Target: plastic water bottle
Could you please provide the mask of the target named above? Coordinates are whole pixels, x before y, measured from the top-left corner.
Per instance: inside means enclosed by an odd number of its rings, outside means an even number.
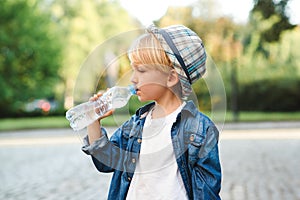
[[[72,108],[66,112],[66,118],[70,121],[70,125],[73,130],[77,131],[82,129],[89,125],[105,114],[107,112],[111,110],[111,109],[120,108],[126,105],[131,96],[136,93],[135,89],[132,85],[127,87],[122,87],[116,86],[111,88],[95,101],[89,101],[78,105]]]

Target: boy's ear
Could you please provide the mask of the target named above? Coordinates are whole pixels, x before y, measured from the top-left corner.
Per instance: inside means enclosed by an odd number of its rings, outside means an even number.
[[[167,86],[171,88],[171,87],[175,86],[178,82],[179,81],[179,77],[177,73],[174,69],[172,69],[169,74],[167,84]]]

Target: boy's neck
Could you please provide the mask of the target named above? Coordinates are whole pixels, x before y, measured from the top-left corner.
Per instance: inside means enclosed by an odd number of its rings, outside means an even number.
[[[159,118],[164,117],[170,114],[175,111],[178,107],[182,105],[182,100],[176,97],[167,99],[157,102],[155,102],[155,105],[152,112],[152,118]]]

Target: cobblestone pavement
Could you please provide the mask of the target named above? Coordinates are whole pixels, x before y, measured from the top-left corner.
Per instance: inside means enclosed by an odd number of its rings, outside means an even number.
[[[52,200],[97,200],[106,199],[107,192],[111,175],[97,172],[88,156],[81,151],[81,137],[84,133],[79,133],[80,137],[68,129],[59,129],[57,130],[41,130],[0,133],[0,200],[37,200],[41,199]],[[223,130],[220,139],[220,153],[223,171],[223,179],[221,195],[223,200],[300,200],[300,128],[293,128],[289,129],[267,129],[245,130]]]

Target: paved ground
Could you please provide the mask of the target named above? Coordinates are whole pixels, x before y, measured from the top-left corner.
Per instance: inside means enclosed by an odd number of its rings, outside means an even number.
[[[76,134],[70,130],[57,129],[59,130],[41,130],[0,133],[0,200],[37,200],[41,199],[52,200],[66,199],[75,200],[96,200],[106,199],[110,178],[110,174],[99,174],[93,166],[88,156],[81,152],[81,140],[82,132]],[[223,169],[222,200],[300,200],[300,126],[288,126],[283,129],[275,126],[243,125],[237,126],[227,125],[221,133],[220,144],[221,160]],[[269,127],[276,127],[274,130]]]

